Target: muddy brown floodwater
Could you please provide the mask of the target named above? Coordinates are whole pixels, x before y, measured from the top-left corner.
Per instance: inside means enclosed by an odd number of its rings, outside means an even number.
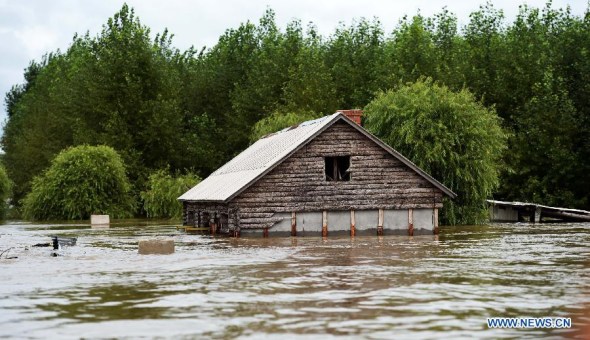
[[[333,337],[386,339],[393,338],[538,338],[585,337],[584,329],[590,321],[590,224],[496,224],[481,226],[443,227],[441,236],[408,236],[303,238],[237,239],[183,234],[170,224],[141,221],[127,221],[112,224],[109,229],[92,229],[89,225],[9,223],[0,226],[0,252],[12,247],[0,260],[0,338],[129,338],[143,337],[206,338],[329,338]],[[546,317],[572,317],[573,329],[487,329],[487,317]],[[170,235],[176,242],[176,253],[172,255],[139,255],[136,250],[139,238]],[[59,250],[62,256],[50,257],[50,249],[29,246],[50,241],[49,235],[79,237],[77,246]]]

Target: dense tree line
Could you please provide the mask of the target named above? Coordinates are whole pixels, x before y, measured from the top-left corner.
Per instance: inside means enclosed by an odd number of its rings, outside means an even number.
[[[510,137],[503,159],[500,187],[494,196],[501,199],[526,200],[582,208],[590,208],[590,11],[578,17],[566,9],[556,9],[549,3],[542,9],[522,6],[514,22],[507,24],[501,11],[488,4],[471,14],[469,24],[458,27],[456,16],[445,9],[433,17],[418,15],[403,18],[392,33],[386,33],[378,20],[361,19],[349,26],[341,25],[328,37],[322,37],[311,23],[306,27],[294,20],[283,29],[276,26],[273,10],[268,10],[257,23],[247,22],[224,33],[214,47],[181,51],[173,47],[171,34],[166,31],[153,36],[126,5],[108,21],[97,36],[75,36],[67,51],[50,52],[39,61],[33,61],[25,71],[25,83],[14,86],[5,98],[8,116],[1,141],[6,169],[13,183],[14,201],[18,202],[30,191],[33,178],[41,173],[62,149],[81,144],[112,146],[125,162],[136,198],[145,189],[150,172],[167,167],[174,172],[193,171],[203,178],[247,146],[253,133],[260,135],[266,126],[273,126],[271,116],[289,123],[294,116],[313,117],[331,113],[340,108],[363,108],[379,93],[427,77],[455,92],[467,89],[486,106],[495,109]]]

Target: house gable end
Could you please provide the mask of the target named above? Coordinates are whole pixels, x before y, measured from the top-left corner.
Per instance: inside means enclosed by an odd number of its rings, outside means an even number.
[[[405,165],[414,172],[437,188],[443,193],[451,198],[455,198],[456,194],[436,180],[398,152],[364,129],[344,115],[340,114],[329,124],[328,124],[311,136],[303,143],[296,148],[289,154],[262,173],[247,185],[243,187],[228,198],[225,202],[229,202],[246,190],[252,185],[262,178],[299,151],[317,138],[321,136],[325,131],[330,129],[333,125],[349,126],[351,130],[355,130],[366,139],[371,141],[386,152]],[[334,139],[341,143],[347,143],[347,141],[342,139]]]
[[[240,208],[240,225],[244,228],[258,228],[262,225],[272,225],[278,213],[332,210],[405,209],[425,209],[442,208],[443,191],[361,133],[345,122],[341,121],[333,124],[273,169],[234,198],[232,202]],[[350,156],[350,181],[327,181],[325,171],[325,156]]]

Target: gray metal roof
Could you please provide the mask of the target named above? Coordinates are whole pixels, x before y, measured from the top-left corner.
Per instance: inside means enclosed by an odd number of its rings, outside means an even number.
[[[260,139],[198,184],[177,199],[184,201],[226,202],[232,199],[291,155],[305,145],[309,141],[339,120],[345,121],[385,149],[395,157],[407,165],[453,199],[457,195],[427,174],[406,158],[342,114],[336,113],[329,116],[302,123],[295,127],[290,127]]]

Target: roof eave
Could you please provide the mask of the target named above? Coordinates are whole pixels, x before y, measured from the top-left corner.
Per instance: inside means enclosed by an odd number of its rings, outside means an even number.
[[[229,199],[223,200],[208,200],[190,199],[184,199],[178,198],[177,200],[181,202],[200,203],[210,203],[225,204],[229,203]]]

